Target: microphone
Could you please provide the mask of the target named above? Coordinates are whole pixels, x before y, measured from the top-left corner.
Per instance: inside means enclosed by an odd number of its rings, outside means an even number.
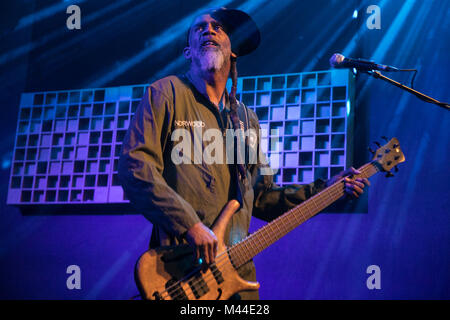
[[[330,65],[335,68],[354,68],[361,71],[368,71],[377,70],[390,72],[401,71],[400,69],[390,66],[386,65],[378,64],[372,61],[367,61],[367,60],[347,58],[341,54],[335,53],[330,59]]]

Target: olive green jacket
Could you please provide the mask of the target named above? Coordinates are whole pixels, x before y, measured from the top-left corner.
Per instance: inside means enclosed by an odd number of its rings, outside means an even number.
[[[217,129],[224,133],[228,129],[232,129],[228,98],[221,111],[199,92],[185,76],[169,76],[151,84],[146,91],[132,119],[127,133],[124,139],[119,164],[119,178],[125,193],[131,204],[153,223],[153,229],[150,247],[179,244],[187,230],[201,220],[208,228],[213,224],[221,210],[230,199],[238,198],[241,203],[241,209],[233,216],[228,228],[228,236],[224,243],[231,245],[246,237],[249,229],[251,216],[270,221],[324,188],[324,183],[321,179],[305,186],[295,185],[280,187],[273,183],[272,175],[261,175],[261,169],[266,168],[265,161],[247,165],[247,179],[239,179],[235,165],[215,163],[209,164],[202,160],[198,164],[188,163],[175,164],[172,159],[173,148],[178,142],[173,135],[176,129],[183,129],[194,137],[195,130]],[[245,115],[249,119],[239,119],[259,134],[259,120],[253,111],[246,109]],[[207,142],[192,144],[194,148],[206,148]],[[260,149],[259,138],[252,148]]]

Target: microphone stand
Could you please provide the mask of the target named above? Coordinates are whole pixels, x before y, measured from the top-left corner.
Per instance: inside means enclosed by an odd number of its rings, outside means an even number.
[[[383,75],[378,71],[373,70],[371,71],[360,71],[368,74],[377,79],[381,79],[410,93],[411,93],[420,99],[426,102],[435,104],[447,110],[450,110],[450,107],[448,103],[444,103],[430,97],[409,87],[402,84],[394,80]]]

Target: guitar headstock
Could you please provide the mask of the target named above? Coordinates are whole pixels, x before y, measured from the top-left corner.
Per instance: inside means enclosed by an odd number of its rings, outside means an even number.
[[[388,173],[387,176],[393,176],[391,172],[390,172],[392,168],[396,166],[397,164],[405,161],[405,157],[400,147],[400,144],[397,138],[393,138],[383,146],[376,144],[380,147],[375,151],[373,152],[374,156],[372,160],[377,163],[379,168],[383,171]]]

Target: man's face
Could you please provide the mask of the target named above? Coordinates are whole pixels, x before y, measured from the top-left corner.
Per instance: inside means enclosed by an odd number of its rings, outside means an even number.
[[[220,70],[229,59],[232,54],[230,40],[223,27],[220,22],[211,17],[208,13],[195,19],[189,31],[189,46],[185,48],[184,53],[186,58],[191,60],[194,66],[198,67],[204,71],[215,71]]]

